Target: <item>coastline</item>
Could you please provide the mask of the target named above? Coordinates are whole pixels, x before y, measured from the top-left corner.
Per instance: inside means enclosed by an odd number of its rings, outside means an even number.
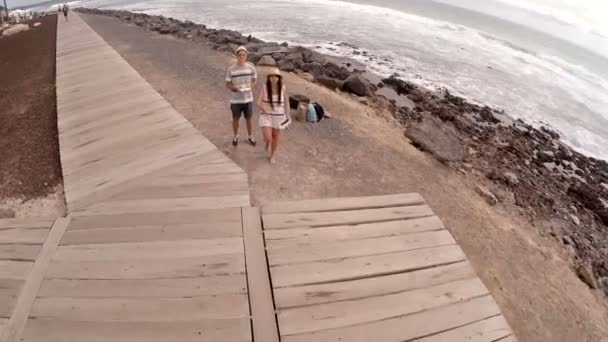
[[[250,51],[250,61],[258,65],[276,65],[285,72],[292,72],[309,81],[318,83],[332,90],[348,93],[361,103],[376,108],[389,110],[402,126],[405,134],[415,146],[428,152],[457,172],[470,176],[482,185],[475,190],[492,205],[499,203],[518,212],[540,231],[541,235],[549,236],[564,246],[579,277],[593,289],[600,289],[608,295],[608,252],[603,248],[608,242],[608,163],[581,154],[561,142],[557,133],[545,127],[538,129],[520,120],[513,120],[504,112],[471,103],[446,91],[435,93],[394,77],[370,81],[372,76],[350,61],[333,58],[299,46],[290,47],[285,43],[264,42],[254,37],[246,37],[235,31],[208,28],[204,25],[157,16],[121,11],[78,8],[79,12],[113,16],[149,30],[189,40],[203,40],[217,51],[233,52],[238,45],[246,45]]]

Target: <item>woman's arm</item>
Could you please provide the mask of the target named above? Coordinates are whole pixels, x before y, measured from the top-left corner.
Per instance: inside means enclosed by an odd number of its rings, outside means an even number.
[[[256,105],[259,111],[262,111],[264,107],[263,105],[264,105],[263,101],[265,96],[265,89],[263,85],[263,84],[260,83],[259,90],[255,100]]]
[[[286,87],[284,87],[283,92],[285,109],[285,113],[288,117],[290,114],[290,108],[289,97],[286,90]]]

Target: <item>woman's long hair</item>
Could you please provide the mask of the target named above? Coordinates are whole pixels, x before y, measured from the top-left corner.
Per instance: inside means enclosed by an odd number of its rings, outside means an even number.
[[[267,101],[271,106],[274,110],[275,104],[273,100],[272,85],[270,80],[270,76],[268,76],[267,79],[266,85],[267,97],[268,95]],[[274,76],[278,77],[278,81],[277,85],[279,93],[278,100],[277,104],[281,104],[283,101],[283,96],[282,91],[283,93],[282,77],[276,75]]]

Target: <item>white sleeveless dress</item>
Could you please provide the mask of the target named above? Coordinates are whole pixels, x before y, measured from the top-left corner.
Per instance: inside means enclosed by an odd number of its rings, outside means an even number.
[[[289,115],[285,111],[285,95],[280,99],[278,94],[272,94],[273,99],[274,109],[268,100],[266,88],[264,86],[263,91],[263,99],[262,108],[260,108],[259,123],[259,127],[270,127],[276,129],[285,129],[291,122]],[[285,94],[285,86],[281,94]]]

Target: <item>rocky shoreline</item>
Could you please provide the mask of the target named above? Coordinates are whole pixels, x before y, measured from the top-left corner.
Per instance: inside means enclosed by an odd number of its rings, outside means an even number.
[[[525,216],[542,234],[551,237],[562,246],[571,259],[573,267],[581,279],[592,288],[599,289],[608,294],[608,188],[608,163],[580,154],[561,142],[558,133],[543,127],[538,129],[520,120],[513,120],[503,112],[486,106],[475,105],[446,91],[435,93],[393,76],[375,84],[365,77],[364,71],[354,69],[347,63],[341,65],[330,58],[307,48],[263,41],[234,31],[208,28],[204,25],[168,18],[124,11],[78,8],[83,13],[113,16],[149,30],[209,45],[219,51],[233,52],[238,45],[246,45],[250,51],[250,61],[258,65],[275,65],[286,72],[293,72],[312,82],[316,82],[330,89],[350,93],[361,102],[382,110],[389,110],[404,128],[404,133],[415,146],[432,154],[440,161],[457,171],[470,176],[476,185],[476,191],[492,205],[500,204]],[[382,96],[382,87],[396,92],[399,99]],[[404,106],[396,105],[402,99],[411,104]]]

